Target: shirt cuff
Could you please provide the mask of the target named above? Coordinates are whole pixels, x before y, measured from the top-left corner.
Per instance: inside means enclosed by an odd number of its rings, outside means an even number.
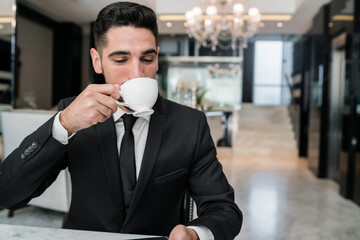
[[[211,231],[207,228],[203,226],[187,226],[187,228],[190,228],[194,230],[197,234],[200,240],[214,240],[214,237]]]
[[[76,134],[74,133],[68,137],[68,133],[66,129],[64,128],[60,122],[60,119],[59,119],[61,111],[58,113],[57,113],[54,119],[52,130],[52,134],[55,139],[64,145],[66,145],[68,144],[70,139]]]

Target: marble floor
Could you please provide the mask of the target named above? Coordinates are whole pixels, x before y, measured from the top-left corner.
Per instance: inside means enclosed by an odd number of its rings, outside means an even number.
[[[242,230],[235,240],[351,240],[360,239],[360,207],[354,203],[345,199],[339,195],[339,187],[335,182],[316,178],[307,168],[307,159],[297,157],[297,149],[292,128],[286,107],[255,107],[251,105],[244,105],[243,109],[234,117],[233,138],[233,149],[218,149],[218,155],[229,181],[234,188],[236,201],[245,216]]]
[[[235,240],[356,240],[360,240],[360,207],[352,202],[347,200],[340,196],[338,186],[335,182],[316,178],[307,168],[307,159],[297,157],[297,149],[286,107],[255,107],[251,105],[244,105],[240,113],[234,115],[231,127],[233,144],[233,148],[218,148],[218,157],[231,184],[234,188],[236,201],[245,216],[242,230]],[[63,217],[62,213],[31,207],[15,211],[15,217],[7,218],[7,210],[0,211],[0,223],[52,227],[60,227]]]

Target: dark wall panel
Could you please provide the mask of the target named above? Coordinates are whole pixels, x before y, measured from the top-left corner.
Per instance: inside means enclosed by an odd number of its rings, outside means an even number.
[[[11,42],[7,42],[7,41],[0,40],[0,70],[5,71],[11,71]]]
[[[54,71],[53,80],[53,105],[55,105],[62,99],[68,97],[75,96],[79,94],[81,90],[81,59],[82,45],[81,47],[82,39],[82,29],[78,26],[74,24],[70,23],[59,23],[55,29],[54,46],[54,54],[53,67]]]
[[[248,103],[252,103],[253,101],[253,92],[254,72],[254,64],[255,48],[255,44],[255,42],[248,43],[248,48],[244,49],[244,54],[243,75],[243,98],[242,102]]]

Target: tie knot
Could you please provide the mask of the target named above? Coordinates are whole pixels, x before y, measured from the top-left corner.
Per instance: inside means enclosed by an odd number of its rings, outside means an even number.
[[[131,114],[125,114],[120,118],[122,118],[124,123],[125,131],[132,130],[133,126],[137,119],[136,117],[135,117]]]

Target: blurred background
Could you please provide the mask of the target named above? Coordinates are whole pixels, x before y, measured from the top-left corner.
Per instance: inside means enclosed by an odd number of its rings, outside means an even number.
[[[205,111],[218,152],[218,157],[230,182],[235,189],[236,201],[244,215],[243,229],[236,239],[360,239],[360,77],[359,73],[360,33],[360,0],[140,0],[132,1],[152,8],[158,15],[160,55],[157,79],[162,97]],[[0,0],[0,66],[1,156],[2,160],[20,143],[21,139],[54,114],[60,99],[77,95],[89,84],[105,82],[103,78],[92,70],[89,50],[93,45],[92,27],[98,12],[112,0]],[[3,209],[0,213],[0,223],[60,228],[71,200],[71,183],[69,173],[64,171],[44,195],[33,201],[26,207],[12,211]]]

